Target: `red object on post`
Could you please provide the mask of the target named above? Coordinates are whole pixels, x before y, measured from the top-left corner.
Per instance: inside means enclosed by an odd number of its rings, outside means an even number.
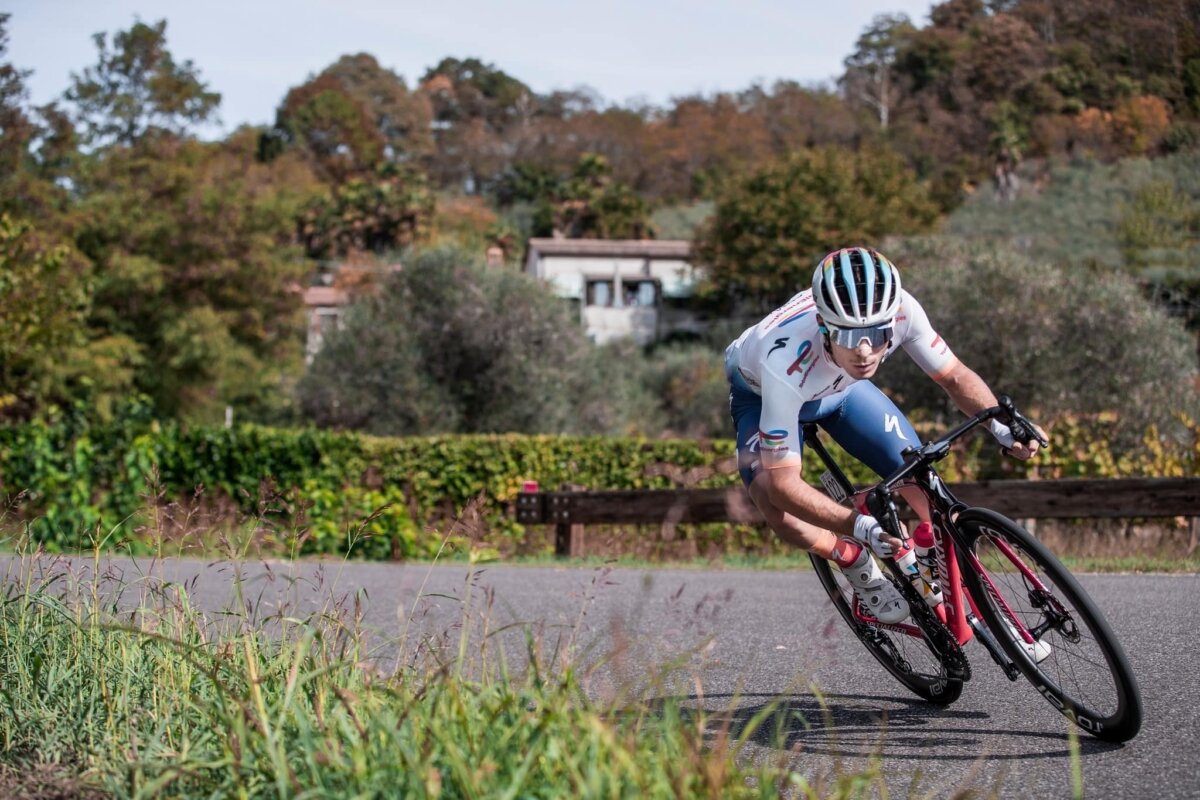
[[[528,480],[523,482],[522,487],[522,493],[537,493],[539,490],[539,483],[535,480]]]

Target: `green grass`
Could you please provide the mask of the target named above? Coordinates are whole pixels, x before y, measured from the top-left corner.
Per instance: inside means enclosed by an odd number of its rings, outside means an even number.
[[[379,645],[358,625],[357,602],[300,617],[285,609],[264,620],[242,598],[220,615],[193,608],[185,585],[164,582],[151,574],[129,584],[95,577],[104,565],[97,550],[91,569],[43,570],[44,562],[27,555],[5,579],[0,621],[0,764],[7,779],[23,772],[39,775],[47,763],[82,787],[113,797],[778,797],[781,790],[813,796],[819,790],[777,764],[742,767],[737,756],[756,727],[754,720],[735,733],[716,715],[645,697],[671,697],[672,664],[641,677],[650,694],[619,693],[609,702],[596,701],[585,689],[590,667],[573,661],[571,648],[549,648],[526,631],[527,652],[519,670],[512,670],[466,591],[458,642],[445,648],[403,647],[397,664],[379,664]],[[820,787],[820,796],[856,796],[872,778],[860,774]]]

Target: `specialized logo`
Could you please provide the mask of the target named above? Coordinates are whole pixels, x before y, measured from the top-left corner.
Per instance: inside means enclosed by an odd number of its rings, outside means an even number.
[[[776,350],[783,348],[789,340],[789,337],[785,337],[781,338],[777,338],[774,343],[773,347],[768,351],[768,358]]]
[[[760,433],[756,431],[757,432],[752,433],[745,444],[745,448],[751,452],[758,452],[760,448]]]
[[[776,429],[771,431],[759,431],[759,445],[762,452],[778,455],[787,452],[788,448],[786,443],[787,435],[787,431],[780,429]]]
[[[806,365],[813,357],[812,341],[806,340],[800,346],[797,351],[797,358],[787,370],[787,375],[791,375]]]
[[[885,432],[889,433],[894,432],[901,440],[908,441],[906,436],[902,430],[897,416],[893,415],[885,414]]]

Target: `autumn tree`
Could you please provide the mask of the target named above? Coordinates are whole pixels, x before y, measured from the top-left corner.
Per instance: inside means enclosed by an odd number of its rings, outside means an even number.
[[[409,91],[402,78],[391,70],[382,67],[372,55],[360,53],[342,57],[313,78],[289,91],[277,111],[275,128],[266,134],[263,153],[269,157],[281,151],[275,142],[300,148],[326,180],[337,183],[370,173],[385,163],[418,163],[432,155],[432,140],[430,132],[431,110],[427,96]]]
[[[482,191],[511,164],[515,149],[513,138],[525,126],[529,124],[537,109],[536,96],[528,86],[494,66],[475,58],[460,59],[447,57],[425,72],[420,81],[422,91],[432,104],[437,150],[432,162],[432,174],[438,185],[459,187],[471,192]]]
[[[310,258],[333,258],[355,252],[380,254],[397,250],[414,243],[425,233],[434,210],[434,199],[423,174],[405,165],[385,163],[369,174],[352,178],[314,197],[304,206],[298,220],[299,236]]]
[[[79,74],[72,74],[72,84],[65,97],[76,106],[78,120],[85,128],[88,141],[95,146],[113,143],[128,146],[155,130],[182,136],[189,127],[214,119],[221,95],[209,90],[190,60],[177,64],[166,45],[166,19],[150,25],[138,21],[128,30],[115,33],[111,45],[103,32],[93,38],[99,53],[99,61]]]
[[[705,265],[710,287],[721,295],[761,310],[778,303],[811,282],[812,265],[824,251],[855,244],[873,244],[885,235],[921,231],[932,222],[936,213],[924,190],[898,153],[870,147],[854,153],[838,148],[821,148],[797,153],[728,187],[717,199],[714,217],[700,230],[696,243],[696,261]]]
[[[545,172],[532,165],[524,165],[516,170],[510,185],[510,194],[517,199],[536,201],[537,207],[533,222],[533,236],[563,235],[569,238],[623,238],[630,239],[653,238],[653,231],[649,222],[650,209],[646,202],[628,186],[612,179],[610,166],[604,157],[594,154],[583,154],[569,176],[561,177]]]

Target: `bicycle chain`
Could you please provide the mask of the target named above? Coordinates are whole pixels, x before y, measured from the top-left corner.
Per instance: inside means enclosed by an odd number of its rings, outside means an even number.
[[[901,577],[897,579],[896,573],[898,569],[893,562],[889,565],[893,572],[893,582],[908,602],[912,618],[922,630],[927,641],[941,658],[949,678],[966,681],[971,678],[971,669],[969,661],[956,638],[949,629],[937,616],[912,585]]]

